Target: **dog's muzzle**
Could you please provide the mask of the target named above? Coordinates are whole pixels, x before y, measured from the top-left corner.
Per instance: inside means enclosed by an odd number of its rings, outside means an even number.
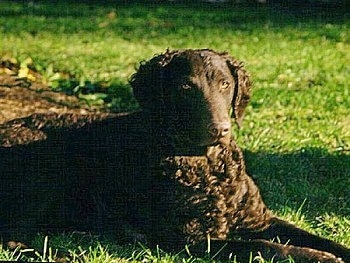
[[[213,138],[215,138],[219,139],[224,137],[231,133],[231,123],[229,122],[220,122],[218,123],[213,123],[208,126],[209,133],[210,133]]]

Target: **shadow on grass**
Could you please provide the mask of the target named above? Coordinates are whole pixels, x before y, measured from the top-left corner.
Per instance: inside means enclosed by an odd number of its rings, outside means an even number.
[[[133,95],[132,90],[130,86],[120,82],[107,83],[94,83],[86,80],[83,84],[79,84],[79,82],[74,80],[67,79],[62,81],[66,83],[59,83],[58,88],[54,89],[60,92],[63,92],[68,95],[74,95],[83,101],[87,103],[87,105],[94,107],[100,107],[108,110],[112,112],[118,112],[133,111],[139,108],[138,104]]]
[[[344,1],[338,1],[334,3],[323,3],[317,2],[306,3],[291,1],[273,1],[268,4],[258,4],[210,3],[185,1],[177,1],[160,3],[156,1],[151,2],[139,1],[82,1],[78,2],[66,1],[29,1],[11,1],[17,4],[3,6],[0,12],[1,16],[21,20],[21,15],[36,17],[40,20],[44,18],[59,20],[60,27],[68,27],[64,30],[74,32],[81,30],[96,32],[102,29],[97,23],[105,23],[112,24],[113,30],[120,31],[124,30],[137,37],[147,38],[152,36],[146,32],[158,31],[164,34],[171,33],[174,28],[190,28],[194,27],[200,29],[228,27],[232,27],[236,30],[250,30],[257,29],[266,30],[266,24],[271,28],[279,28],[287,26],[300,26],[300,23],[308,23],[315,26],[330,23],[341,24],[349,19],[349,5]],[[53,30],[48,19],[45,23],[26,23],[27,32]],[[5,30],[15,31],[21,29],[21,23],[14,25],[7,23]],[[99,21],[107,15],[108,21]],[[73,20],[81,20],[78,24],[74,25]]]
[[[350,205],[349,201],[350,191],[350,155],[345,153],[343,154],[329,154],[325,149],[307,148],[296,152],[283,154],[277,153],[265,153],[261,152],[255,153],[246,151],[245,156],[248,174],[252,176],[260,188],[264,199],[271,209],[278,210],[288,207],[295,211],[299,209],[305,201],[301,210],[312,217],[326,213],[332,213],[342,216],[350,216]]]

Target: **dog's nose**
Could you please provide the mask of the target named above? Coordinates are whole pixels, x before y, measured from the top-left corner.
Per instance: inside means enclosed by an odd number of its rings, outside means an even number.
[[[231,124],[228,122],[222,122],[220,123],[215,123],[211,124],[209,128],[209,132],[210,132],[212,136],[221,138],[222,137],[226,136],[229,132],[230,133],[231,128]]]

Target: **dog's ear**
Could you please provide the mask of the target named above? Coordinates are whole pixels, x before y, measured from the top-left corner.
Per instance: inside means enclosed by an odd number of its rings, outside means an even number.
[[[160,106],[160,100],[162,100],[164,89],[163,85],[165,78],[165,68],[171,61],[180,51],[171,51],[167,50],[165,53],[155,56],[148,61],[141,62],[139,68],[136,73],[131,76],[129,82],[133,90],[134,95],[141,107],[145,110],[151,110],[155,108]]]
[[[232,102],[232,116],[235,120],[239,128],[240,127],[244,116],[244,112],[247,105],[250,99],[251,95],[251,88],[252,84],[249,78],[249,74],[247,72],[244,68],[243,63],[233,58],[226,53],[222,54],[222,55],[226,60],[232,74],[235,80],[234,94]]]

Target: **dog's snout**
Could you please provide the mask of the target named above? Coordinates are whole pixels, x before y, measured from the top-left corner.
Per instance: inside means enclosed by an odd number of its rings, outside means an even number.
[[[228,134],[230,133],[231,128],[231,124],[228,122],[222,122],[220,123],[214,123],[209,126],[209,132],[210,132],[212,136],[219,137],[224,137]]]

